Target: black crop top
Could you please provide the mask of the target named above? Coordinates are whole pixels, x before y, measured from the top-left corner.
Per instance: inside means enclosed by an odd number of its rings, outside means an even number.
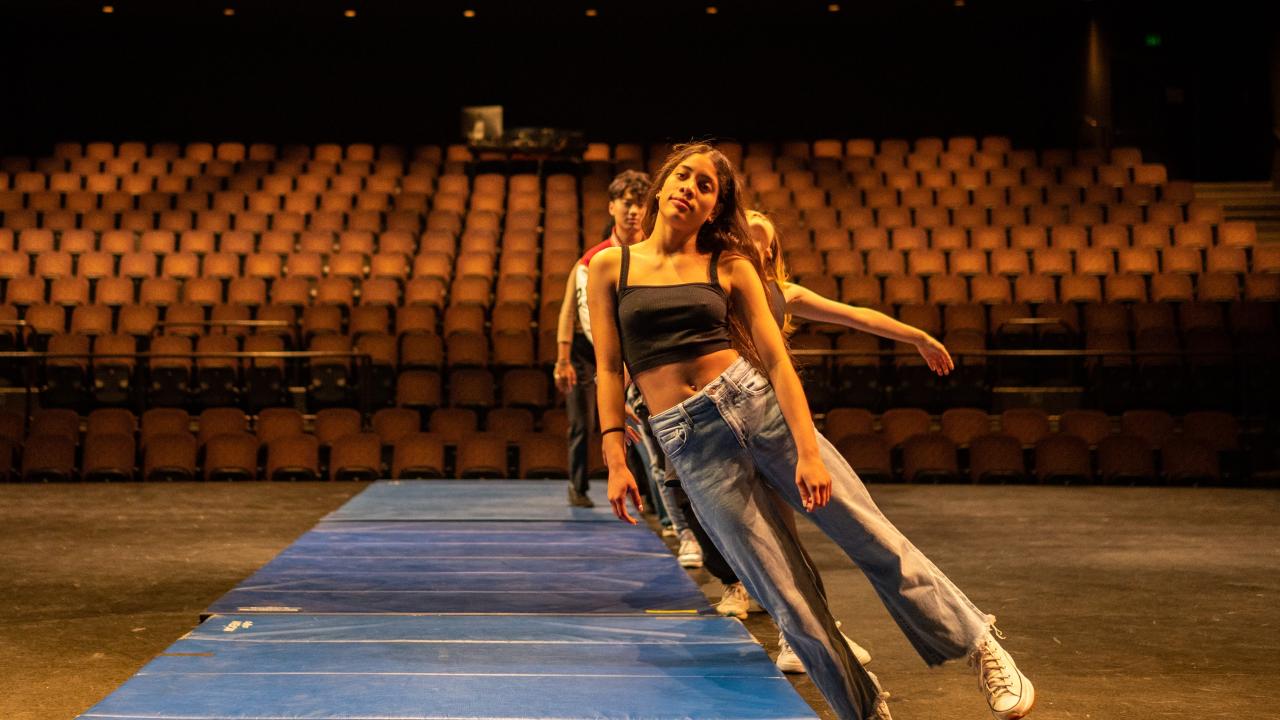
[[[623,358],[633,375],[654,367],[695,358],[732,347],[728,319],[728,299],[718,280],[717,266],[720,252],[711,255],[708,281],[667,285],[628,285],[629,247],[623,246],[618,288],[617,308],[620,342]]]

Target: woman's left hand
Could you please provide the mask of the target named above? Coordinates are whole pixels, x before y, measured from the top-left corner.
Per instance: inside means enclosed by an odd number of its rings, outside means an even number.
[[[943,344],[926,333],[923,338],[916,343],[916,348],[927,364],[930,370],[941,376],[948,375],[954,368],[954,363],[949,353]]]
[[[804,509],[809,512],[826,506],[831,499],[832,482],[829,474],[824,464],[817,458],[807,460],[802,458],[797,462],[796,475],[796,482]]]

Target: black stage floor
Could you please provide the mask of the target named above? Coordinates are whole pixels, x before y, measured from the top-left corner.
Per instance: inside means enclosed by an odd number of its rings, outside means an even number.
[[[1208,489],[921,486],[873,486],[882,508],[983,610],[997,615],[1011,651],[1037,686],[1039,702],[1031,718],[1280,718],[1280,492]],[[195,624],[199,612],[362,488],[361,484],[0,485],[0,674],[7,688],[0,696],[0,717],[9,720],[69,720],[99,700]],[[811,526],[802,524],[802,535],[823,571],[837,616],[849,634],[873,652],[873,667],[893,696],[891,706],[898,720],[988,717],[973,677],[962,664],[928,670],[913,652],[857,570]],[[777,633],[764,615],[755,612],[746,625],[775,654]],[[817,709],[823,706],[812,685],[801,676],[796,687]],[[694,572],[710,597],[717,598],[720,586],[703,571]]]

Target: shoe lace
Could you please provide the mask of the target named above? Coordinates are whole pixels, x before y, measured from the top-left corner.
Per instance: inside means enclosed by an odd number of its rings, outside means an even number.
[[[736,600],[745,600],[747,596],[747,593],[743,584],[739,583],[734,583],[728,587],[725,595]]]
[[[974,652],[971,658],[971,664],[977,667],[982,683],[990,695],[1011,694],[1012,681],[1009,669],[1002,661],[1000,651],[988,640],[984,640]]]

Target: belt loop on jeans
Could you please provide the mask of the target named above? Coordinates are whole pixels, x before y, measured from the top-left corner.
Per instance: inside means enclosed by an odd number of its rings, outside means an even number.
[[[685,403],[681,403],[675,406],[678,410],[680,415],[691,429],[693,426],[693,421],[691,416],[685,407]]]

